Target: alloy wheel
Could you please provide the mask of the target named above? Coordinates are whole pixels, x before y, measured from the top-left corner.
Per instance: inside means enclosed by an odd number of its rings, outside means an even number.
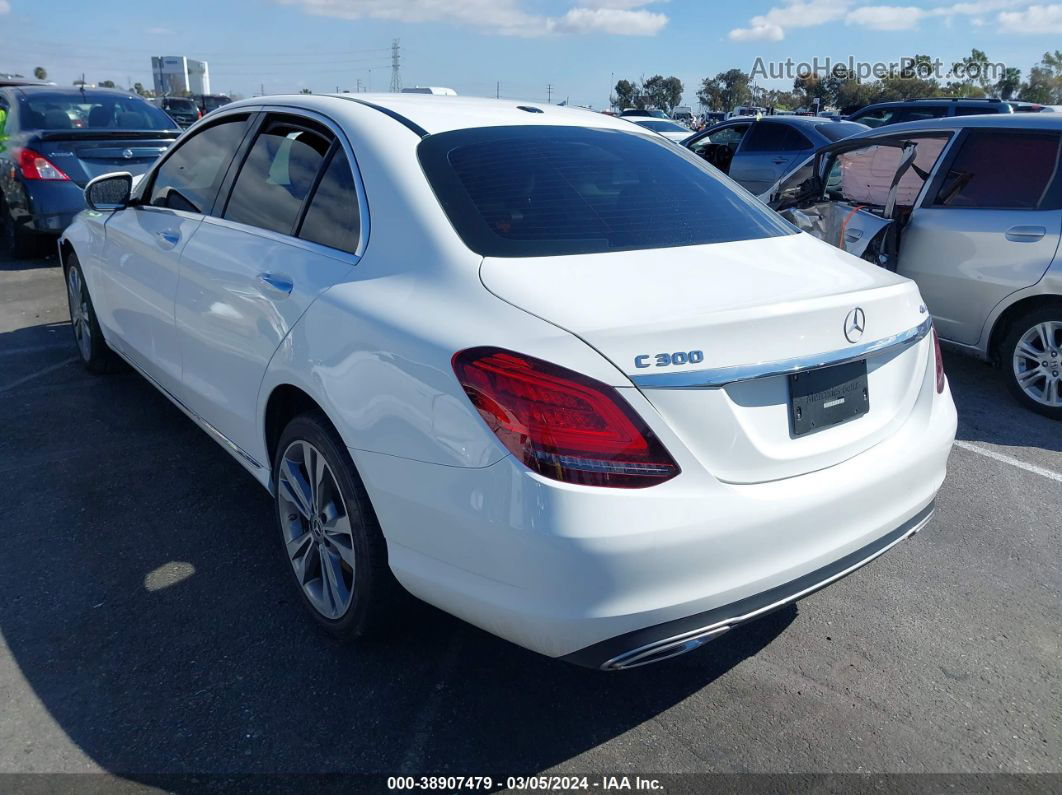
[[[339,619],[346,613],[352,601],[354,581],[354,547],[353,532],[345,501],[333,472],[321,452],[306,440],[295,440],[285,449],[279,469],[277,486],[284,543],[297,580],[310,604],[326,619]]]
[[[1017,384],[1028,397],[1042,405],[1054,408],[1062,407],[1062,321],[1044,321],[1033,326],[1020,337],[1014,350],[1012,366]]]
[[[68,270],[67,281],[68,300],[71,320],[74,336],[83,359],[87,362],[91,359],[92,345],[90,318],[87,295],[78,268],[72,267]]]

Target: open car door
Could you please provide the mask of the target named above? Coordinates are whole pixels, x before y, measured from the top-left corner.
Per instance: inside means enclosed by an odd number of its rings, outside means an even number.
[[[766,198],[767,203],[799,228],[854,255],[895,271],[902,230],[923,187],[947,143],[948,134],[921,133],[917,136],[905,136],[847,139],[823,148],[779,182]]]

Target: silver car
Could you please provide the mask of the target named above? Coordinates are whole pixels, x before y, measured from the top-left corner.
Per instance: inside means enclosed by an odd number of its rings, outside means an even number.
[[[799,227],[828,242],[916,281],[943,341],[999,365],[1015,398],[1031,409],[1057,419],[1062,418],[1062,256],[1058,255],[1062,226],[1062,114],[999,114],[935,119],[893,125],[827,145],[790,172],[761,197]]]

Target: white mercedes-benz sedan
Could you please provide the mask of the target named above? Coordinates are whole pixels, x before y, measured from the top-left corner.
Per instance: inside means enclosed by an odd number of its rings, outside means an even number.
[[[316,621],[336,635],[353,639],[389,627],[405,591],[492,633],[548,656],[602,669],[628,668],[679,654],[841,578],[921,529],[928,522],[955,432],[956,415],[928,314],[915,284],[798,231],[696,156],[624,120],[572,109],[490,100],[412,95],[262,97],[228,105],[192,126],[140,181],[121,173],[97,178],[85,189],[88,206],[59,241],[76,342],[87,368],[99,372],[124,359],[234,456],[274,496],[279,540],[302,599]]]

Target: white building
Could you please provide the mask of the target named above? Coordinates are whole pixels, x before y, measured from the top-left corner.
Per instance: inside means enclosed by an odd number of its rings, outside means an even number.
[[[167,96],[180,95],[186,92],[195,95],[210,94],[208,62],[195,60],[182,56],[153,56],[151,60],[155,93],[159,96]]]

